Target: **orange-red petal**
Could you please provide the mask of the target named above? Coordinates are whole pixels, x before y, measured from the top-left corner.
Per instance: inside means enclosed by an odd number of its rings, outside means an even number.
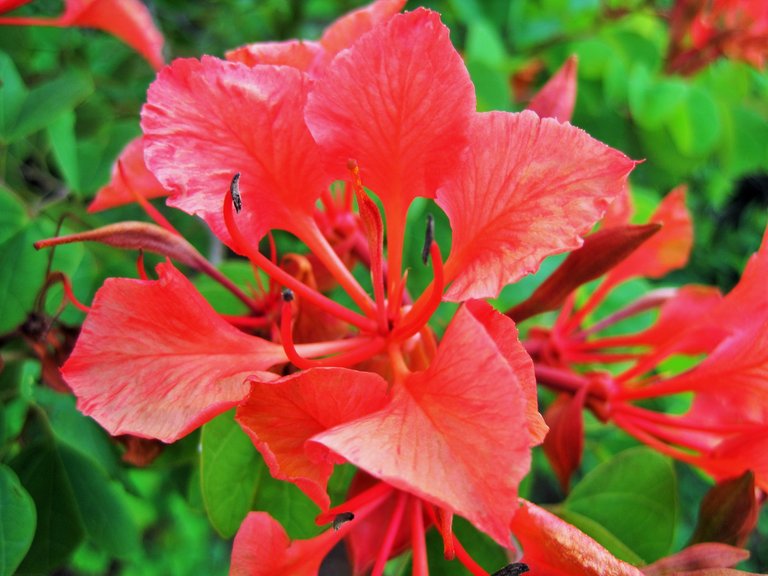
[[[453,281],[445,296],[452,301],[497,296],[504,286],[536,270],[546,256],[580,247],[582,235],[589,231],[626,184],[626,178],[635,163],[619,152],[593,139],[581,130],[551,119],[541,119],[531,111],[519,113],[489,113],[477,115],[471,133],[471,143],[459,174],[438,193],[437,201],[450,218],[453,235],[453,245],[445,268],[446,280]]]
[[[262,454],[274,477],[293,482],[301,489],[321,508],[327,509],[330,502],[326,490],[327,481],[333,470],[333,461],[311,462],[304,450],[305,442],[317,434],[349,421],[357,419],[382,408],[387,399],[387,382],[376,374],[340,368],[314,368],[274,381],[266,381],[256,378],[251,379],[251,392],[238,409],[236,418]]]
[[[213,417],[237,404],[248,392],[246,377],[285,361],[281,346],[241,333],[219,317],[188,280],[168,262],[157,266],[159,279],[155,281],[109,278],[96,295],[74,350],[62,369],[64,378],[78,398],[78,409],[95,419],[113,435],[130,434],[171,442],[183,436]]]
[[[508,361],[503,346],[517,346],[513,321],[493,311],[494,322],[507,323],[506,342],[495,341],[496,327],[489,328],[485,303],[476,303],[475,308],[464,306],[457,313],[447,330],[432,364],[428,370],[412,374],[393,389],[394,399],[382,410],[315,436],[313,440],[329,448],[372,475],[398,488],[464,517],[504,546],[510,546],[509,523],[516,507],[518,483],[529,470],[532,447],[543,434],[531,432],[531,421],[541,416],[529,414],[533,401],[521,380],[533,375],[518,375]],[[546,428],[540,419],[538,430]]]

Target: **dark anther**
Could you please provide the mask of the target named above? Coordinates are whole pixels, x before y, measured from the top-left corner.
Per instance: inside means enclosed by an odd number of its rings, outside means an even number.
[[[492,576],[519,576],[522,574],[529,572],[529,568],[526,564],[522,563],[512,563],[492,574]]]
[[[292,302],[294,299],[294,294],[292,290],[287,288],[284,288],[282,292],[282,298],[284,302]]]
[[[429,257],[431,248],[434,238],[434,219],[432,215],[428,213],[427,218],[427,222],[425,234],[425,239],[423,249],[421,254],[423,263],[427,264]]]
[[[242,208],[242,204],[241,197],[239,189],[239,182],[241,174],[239,172],[234,175],[230,184],[230,192],[233,202],[236,213],[240,212]]]
[[[333,530],[339,530],[342,525],[354,519],[354,514],[351,512],[344,512],[335,516],[335,517],[332,523]]]

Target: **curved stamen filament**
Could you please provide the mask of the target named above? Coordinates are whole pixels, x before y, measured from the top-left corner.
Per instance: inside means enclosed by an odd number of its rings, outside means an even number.
[[[434,277],[427,291],[423,293],[403,319],[403,323],[392,332],[391,337],[394,341],[400,341],[406,339],[420,331],[428,322],[441,303],[444,284],[444,275],[442,258],[438,244],[434,241],[430,247]]]
[[[309,302],[327,311],[338,318],[365,331],[373,332],[377,331],[377,325],[373,320],[347,309],[301,282],[280,268],[256,249],[244,238],[235,221],[233,202],[230,194],[226,194],[224,201],[224,214],[225,224],[234,242],[234,249],[251,260],[253,264],[265,271],[273,280],[292,290]]]
[[[74,294],[70,280],[66,275],[60,272],[56,272],[49,275],[48,286],[50,286],[56,283],[61,283],[65,298],[78,309],[85,313],[90,313],[90,307],[80,302]]]
[[[291,299],[283,300],[281,319],[281,335],[283,347],[289,360],[298,368],[305,369],[316,367],[350,367],[376,355],[384,349],[386,343],[384,339],[380,337],[366,339],[366,343],[360,343],[354,348],[348,352],[322,359],[308,359],[299,355],[292,338],[292,324]]]
[[[136,263],[138,276],[143,280],[148,280],[148,276],[145,267],[144,258],[144,254],[143,250],[139,250]]]
[[[451,546],[455,552],[455,556],[467,569],[473,576],[489,576],[488,572],[478,565],[465,550],[458,539],[452,531],[448,535],[444,530],[444,528],[439,521],[437,514],[432,504],[425,501],[424,508],[427,512],[430,518],[443,538],[445,543],[446,538],[450,538]],[[444,547],[448,548],[447,542]]]

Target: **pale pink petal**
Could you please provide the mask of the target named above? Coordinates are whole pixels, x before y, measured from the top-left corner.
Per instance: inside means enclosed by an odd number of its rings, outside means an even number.
[[[281,346],[241,333],[219,317],[188,280],[167,262],[156,267],[160,278],[156,281],[110,278],[97,293],[74,350],[62,369],[65,380],[78,398],[78,409],[95,419],[113,435],[130,434],[171,442],[183,436],[214,416],[232,407],[245,397],[249,388],[245,380],[248,376],[286,361]]]
[[[447,330],[432,365],[427,371],[414,373],[393,389],[393,401],[382,410],[315,436],[313,440],[325,446],[377,478],[464,517],[504,546],[510,546],[509,523],[516,509],[518,484],[529,469],[532,447],[541,435],[528,431],[532,420],[530,393],[520,381],[530,376],[516,374],[502,350],[509,340],[515,340],[513,322],[497,312],[493,321],[508,324],[507,340],[503,344],[494,340],[495,326],[488,330],[487,304],[475,303],[474,308],[465,306],[459,310]]]
[[[237,409],[237,419],[262,454],[274,477],[293,482],[301,489],[321,508],[328,509],[330,502],[326,490],[327,481],[333,470],[333,463],[329,461],[315,463],[309,460],[304,449],[305,442],[315,435],[343,423],[359,418],[382,408],[387,400],[387,382],[377,374],[339,368],[315,368],[274,381],[265,382],[257,378],[251,379],[251,390],[246,400]]]
[[[145,135],[145,159],[150,169],[171,194],[168,204],[202,217],[222,240],[229,242],[231,238],[224,225],[222,207],[234,175],[240,173],[239,186],[244,210],[237,216],[237,223],[244,236],[256,242],[269,230],[275,228],[298,232],[310,224],[316,198],[329,182],[325,175],[316,145],[305,125],[301,115],[310,81],[295,68],[271,66],[249,67],[204,56],[202,61],[181,58],[162,71],[149,89],[147,103],[142,110],[142,125]]]
[[[568,58],[563,65],[531,100],[527,108],[541,117],[553,118],[561,122],[567,122],[571,120],[575,106],[577,85],[577,69],[578,63],[576,55]]]
[[[88,208],[88,212],[95,212],[125,204],[136,202],[138,196],[149,199],[159,197],[166,196],[168,193],[149,170],[144,161],[144,151],[143,138],[139,137],[129,142],[120,154],[112,169],[110,182],[99,190]]]
[[[420,9],[410,13],[397,15],[361,38],[348,50],[342,52],[334,59],[322,80],[309,96],[306,112],[307,122],[314,136],[327,153],[329,166],[337,177],[348,178],[347,166],[351,159],[358,163],[363,184],[382,198],[389,219],[402,220],[412,199],[417,196],[433,197],[439,184],[456,169],[458,154],[466,144],[466,132],[475,107],[474,89],[462,60],[451,44],[448,31],[434,12]]]
[[[516,113],[490,113],[477,115],[471,133],[471,143],[459,174],[438,192],[437,202],[449,216],[453,233],[453,245],[445,268],[446,280],[453,281],[446,294],[447,299],[456,301],[472,298],[497,296],[503,287],[536,270],[546,256],[578,248],[582,242],[581,236],[590,230],[616,196],[621,193],[634,162],[619,152],[593,139],[581,130],[551,119],[541,119],[532,112]]]

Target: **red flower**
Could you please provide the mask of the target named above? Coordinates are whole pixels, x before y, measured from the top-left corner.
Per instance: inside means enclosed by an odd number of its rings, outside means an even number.
[[[719,57],[724,56],[737,60],[744,61],[758,68],[765,66],[768,49],[768,5],[762,0],[678,0],[671,14],[670,21],[671,29],[671,41],[667,59],[667,70],[690,75]]]
[[[9,17],[0,18],[0,25],[23,25],[69,27],[83,27],[100,29],[117,37],[142,55],[154,68],[159,69],[164,65],[165,60],[162,54],[164,40],[159,30],[155,27],[148,9],[140,0],[66,0],[64,14],[55,18]],[[30,2],[32,0],[6,0],[0,3],[0,14]]]
[[[386,18],[398,3],[381,1],[332,27],[316,48],[319,60],[305,66],[301,44],[258,49],[290,66],[249,65],[210,58],[178,60],[158,74],[142,113],[145,163],[169,195],[168,204],[202,217],[221,240],[285,288],[280,325],[281,347],[236,330],[217,317],[182,276],[165,264],[157,281],[112,280],[98,294],[85,329],[64,372],[82,405],[112,430],[172,440],[244,397],[237,416],[276,477],[294,482],[325,510],[330,505],[324,489],[334,463],[349,461],[369,474],[395,498],[387,535],[374,560],[380,568],[402,539],[401,523],[412,518],[414,546],[423,549],[422,509],[438,523],[447,547],[462,558],[449,525],[453,514],[461,514],[503,546],[510,546],[509,525],[516,507],[518,483],[529,469],[531,446],[541,442],[546,429],[538,413],[532,363],[517,339],[514,323],[475,298],[497,296],[502,287],[535,270],[545,256],[575,248],[623,187],[634,162],[571,126],[532,113],[475,113],[474,87],[437,14],[423,9]],[[406,213],[416,197],[434,199],[450,219],[454,239],[446,264],[429,230],[424,255],[432,258],[434,281],[413,303],[402,269]],[[260,253],[257,242],[276,228],[296,235],[358,305],[359,312],[335,303]],[[347,210],[372,273],[373,298],[359,285],[325,235],[323,223],[335,212]],[[295,301],[331,315],[348,325],[347,339],[294,346],[293,321]],[[265,516],[254,516],[245,529],[269,532],[267,552],[301,573],[285,537]],[[443,298],[463,303],[438,346],[427,323]],[[289,361],[302,371],[280,378],[266,370]],[[121,360],[109,386],[96,374]],[[239,319],[244,323],[270,317],[256,304],[253,317]],[[384,206],[385,219],[362,185],[374,191]],[[351,215],[352,196],[356,197],[360,215]],[[341,191],[328,188],[337,180],[346,182]],[[318,564],[301,565],[311,573]]]

